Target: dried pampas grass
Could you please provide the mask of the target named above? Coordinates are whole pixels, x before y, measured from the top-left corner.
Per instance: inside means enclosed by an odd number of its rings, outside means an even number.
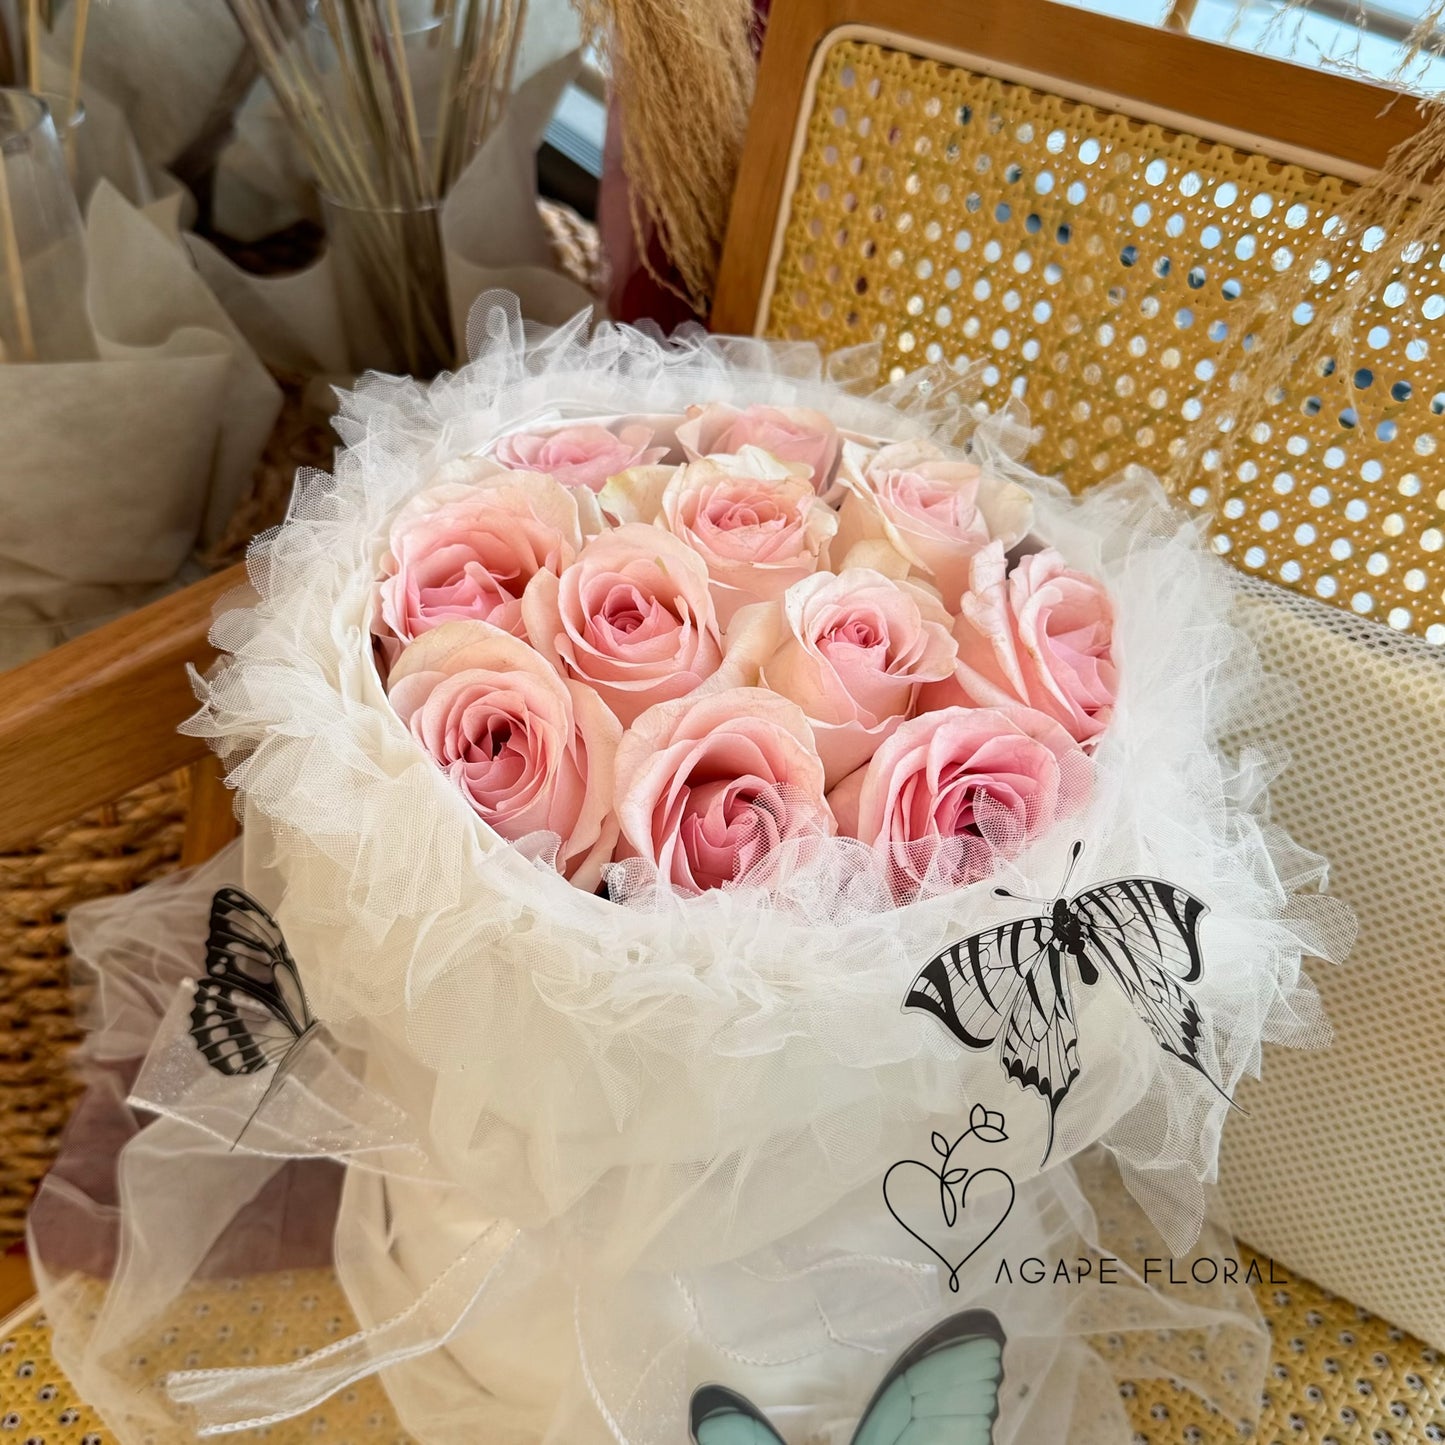
[[[323,197],[332,247],[376,309],[380,334],[394,341],[395,355],[367,360],[427,377],[453,362],[455,352],[446,294],[444,260],[437,208],[474,153],[493,131],[510,97],[527,0],[433,0],[421,42],[405,27],[399,0],[227,0],[255,54]],[[440,84],[434,107],[421,108],[413,89],[411,40],[434,51]]]
[[[1324,229],[1321,254],[1293,267],[1257,297],[1238,330],[1249,338],[1236,370],[1203,399],[1203,411],[1171,469],[1170,482],[1184,492],[1206,477],[1216,513],[1230,474],[1232,449],[1287,392],[1292,381],[1327,359],[1340,374],[1352,374],[1359,343],[1354,326],[1362,304],[1379,299],[1390,285],[1431,260],[1430,247],[1445,235],[1445,95],[1411,94],[1405,79],[1422,58],[1438,54],[1445,41],[1445,0],[1432,0],[1403,43],[1391,81],[1402,89],[1399,104],[1418,106],[1423,119],[1419,130],[1393,150],[1381,170],[1354,191]],[[1299,19],[1311,9],[1311,0],[1285,0],[1265,33]],[[1322,284],[1312,271],[1321,261],[1327,265],[1330,284]],[[1309,307],[1310,324],[1301,326],[1294,317],[1301,306]]]
[[[575,0],[585,32],[608,57],[623,128],[623,159],[631,192],[632,219],[640,253],[648,267],[648,230],[652,227],[680,279],[682,298],[701,315],[707,311],[717,271],[756,78],[753,0]],[[677,291],[665,277],[655,278]]]

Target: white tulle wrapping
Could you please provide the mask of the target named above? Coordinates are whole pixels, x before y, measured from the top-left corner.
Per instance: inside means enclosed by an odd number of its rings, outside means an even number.
[[[729,1262],[609,1275],[596,1268],[571,1216],[521,1230],[451,1181],[419,1132],[427,1117],[404,1087],[368,1088],[353,1070],[365,1060],[316,1047],[233,1152],[232,1143],[265,1081],[224,1079],[207,1069],[186,1033],[189,990],[215,889],[256,880],[238,843],[196,873],[76,911],[76,954],[98,979],[85,1062],[93,1089],[32,1215],[31,1248],[59,1362],[125,1445],[193,1440],[198,1430],[254,1430],[315,1407],[313,1429],[323,1429],[329,1397],[378,1367],[412,1438],[458,1445],[679,1445],[689,1390],[706,1378],[748,1390],[795,1440],[844,1445],[882,1370],[903,1345],[946,1311],[967,1304],[994,1308],[1008,1333],[1006,1390],[995,1445],[1066,1439],[1072,1445],[1123,1445],[1130,1437],[1117,1379],[1171,1378],[1202,1395],[1232,1418],[1250,1415],[1269,1350],[1247,1287],[1145,1286],[1139,1267],[1164,1248],[1094,1151],[1022,1185],[1012,1214],[950,1295],[938,1267],[883,1211],[876,1181],[839,1199],[819,1180],[826,1208],[803,1229]],[[299,1360],[249,1367],[229,1334],[196,1316],[211,1281],[267,1287],[267,1271],[334,1262],[363,1328]],[[1077,1261],[1092,1249],[1121,1259],[1117,1284],[1015,1285],[995,1281],[1000,1258]],[[162,1116],[124,1144],[114,1199],[104,1181],[106,1152],[134,1125],[102,1070],[149,1050],[131,1097]],[[192,1346],[188,1372],[169,1377],[147,1357],[146,1343],[165,1331]],[[1238,1252],[1213,1220],[1199,1246],[1216,1258]],[[340,1217],[323,1173],[332,1160],[346,1166]],[[973,1163],[995,1162],[991,1145]]]
[[[1022,469],[1017,422],[974,415],[958,389],[925,375],[867,397],[846,390],[810,349],[692,335],[670,345],[624,327],[531,334],[501,302],[478,309],[471,366],[430,386],[370,377],[342,405],[346,450],[333,477],[310,478],[284,526],[257,545],[249,563],[259,601],[221,615],[214,638],[229,655],[206,682],[194,732],[213,741],[246,805],[245,887],[276,913],[346,1068],[329,1056],[289,1084],[245,1148],[340,1158],[350,1166],[337,1233],[336,1260],[358,1316],[379,1333],[356,1347],[358,1361],[397,1358],[387,1383],[419,1438],[675,1445],[698,1373],[751,1387],[813,1430],[835,1429],[867,1392],[860,1377],[951,1303],[931,1262],[883,1210],[879,1185],[890,1164],[960,1130],[973,1103],[1006,1113],[1010,1138],[988,1156],[1020,1185],[1014,1256],[1093,1237],[1087,1204],[1068,1168],[1037,1181],[1047,1106],[1006,1081],[993,1054],[964,1052],[934,1021],[900,1010],[916,972],[945,944],[1020,911],[991,888],[1051,896],[1076,838],[1086,844],[1072,887],[1137,873],[1174,880],[1209,903],[1198,1002],[1211,1027],[1210,1063],[1226,1089],[1259,1066],[1262,1041],[1314,1044],[1328,1036],[1301,959],[1339,951],[1340,916],[1312,892],[1324,869],[1269,829],[1260,804],[1272,759],[1227,753],[1221,739],[1258,723],[1273,695],[1231,619],[1232,583],[1146,475],[1131,475],[1078,501]],[[747,887],[624,907],[579,891],[488,833],[387,707],[367,637],[387,519],[448,460],[482,449],[503,432],[572,416],[677,411],[700,400],[817,407],[854,432],[960,445],[1034,489],[1038,534],[1114,592],[1122,689],[1089,806],[984,883],[898,909],[879,909],[876,887],[839,887],[857,845],[819,849],[774,896]],[[1082,1073],[1059,1115],[1055,1162],[1101,1143],[1176,1250],[1195,1243],[1227,1106],[1202,1077],[1164,1055],[1109,980],[1075,992]],[[227,1136],[255,1099],[199,1064],[174,1007],[136,1092],[148,1106]],[[344,1358],[278,1378],[191,1381],[189,1398],[213,1424],[299,1406],[346,1372]],[[971,1291],[1051,1358],[1078,1329],[1036,1298],[986,1292],[976,1276]],[[127,1226],[145,1236],[162,1217],[138,1178]],[[1020,1407],[1000,1439],[1031,1440],[1042,1418]],[[1047,1406],[1056,1428],[1073,1395]]]

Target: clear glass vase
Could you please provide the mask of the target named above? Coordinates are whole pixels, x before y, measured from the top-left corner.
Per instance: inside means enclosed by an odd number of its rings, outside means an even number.
[[[0,88],[0,361],[13,363],[83,359],[93,352],[85,310],[85,252],[83,228],[60,139],[45,100],[28,92]]]
[[[83,202],[94,188],[98,176],[93,165],[89,164],[86,145],[89,135],[87,127],[88,113],[83,102],[60,92],[41,89],[31,92],[44,102],[49,110],[78,202]]]
[[[329,196],[321,198],[351,361],[356,370],[373,370],[429,378],[456,364],[456,345],[452,330],[440,227],[440,206],[432,204],[410,209],[351,205]]]

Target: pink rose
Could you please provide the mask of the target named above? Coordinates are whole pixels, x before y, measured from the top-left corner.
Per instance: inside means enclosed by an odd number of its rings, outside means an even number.
[[[840,441],[838,431],[828,417],[815,410],[754,405],[741,410],[725,404],[689,407],[687,421],[677,428],[677,440],[691,459],[736,453],[746,446],[757,447],[784,462],[805,464],[812,487],[821,496],[829,490],[837,460]]]
[[[723,886],[756,873],[786,843],[831,835],[835,824],[823,798],[824,776],[805,717],[796,706],[763,689],[738,688],[661,703],[643,714],[618,746],[616,774],[618,815],[626,844],[618,857],[638,856],[656,867],[661,878],[688,894]]]
[[[972,709],[953,707],[921,715],[903,724],[879,748],[870,763],[849,776],[828,796],[842,833],[859,838],[889,856],[900,897],[958,887],[991,873],[999,857],[1015,857],[1025,844],[1083,805],[1091,783],[1091,767],[1085,754],[1062,726],[1040,712],[1021,707]]]
[[[1085,747],[1094,746],[1111,719],[1118,686],[1117,670],[1112,656],[1113,608],[1108,591],[1098,579],[1068,568],[1056,550],[1048,549],[1024,557],[1008,573],[1002,543],[993,543],[973,558],[970,590],[964,596],[954,630],[960,654],[954,677],[925,691],[925,705],[938,707],[958,703],[993,706],[1021,703],[1045,713],[1063,725]]]
[[[827,566],[829,542],[837,527],[836,513],[815,495],[809,482],[791,468],[755,448],[745,448],[736,456],[713,457],[686,465],[673,475],[661,492],[659,521],[703,558],[712,582],[712,595],[720,625],[725,628],[738,608],[749,602],[779,599],[793,583]]]
[[[398,513],[390,528],[390,549],[382,563],[379,605],[381,632],[407,643],[446,621],[466,619],[486,621],[511,633],[521,633],[521,595],[539,571],[559,572],[573,560],[582,546],[584,531],[576,499],[550,477],[525,473],[495,473],[468,481],[444,481],[418,494]],[[466,464],[447,468],[444,475],[467,475]]]
[[[651,705],[687,694],[718,669],[723,654],[705,564],[695,552],[659,527],[631,523],[591,539],[573,564],[558,577],[545,571],[535,575],[522,601],[526,631],[536,648],[564,673],[590,685],[626,727]]]
[[[501,439],[493,452],[496,461],[506,468],[545,473],[562,485],[599,491],[609,478],[634,466],[654,464],[667,454],[667,446],[650,447],[654,434],[650,427],[635,423],[612,430],[599,424],[578,424],[540,433],[514,433]]]
[[[612,808],[613,764],[621,728],[590,688],[564,679],[526,643],[484,622],[445,622],[405,648],[391,670],[388,696],[395,711],[433,760],[441,766],[480,818],[511,843],[530,838],[538,851],[544,846],[537,834],[552,834],[560,841],[555,864],[575,885],[595,889],[617,841],[618,827]]]
[[[884,557],[890,550],[908,571],[934,584],[950,612],[954,612],[968,583],[970,558],[995,538],[1010,548],[1026,534],[1032,522],[1032,502],[1026,489],[991,476],[971,462],[947,459],[938,447],[924,440],[888,444],[872,455],[855,443],[846,444],[839,481],[846,490],[835,553],[847,565],[868,565],[895,576],[900,570]]]
[[[765,686],[799,705],[809,720],[830,787],[871,758],[880,744],[913,712],[922,684],[953,677],[956,646],[949,632],[950,619],[935,596],[920,587],[862,568],[814,575],[792,585],[781,604],[764,604],[740,611],[728,636],[728,660],[746,671],[749,655],[762,654],[756,676]]]

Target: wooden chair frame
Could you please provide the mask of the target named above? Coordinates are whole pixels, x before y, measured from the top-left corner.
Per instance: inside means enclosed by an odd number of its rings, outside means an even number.
[[[759,335],[766,323],[771,278],[786,216],[803,128],[820,60],[834,39],[849,37],[888,43],[906,35],[910,53],[927,54],[992,75],[1348,179],[1365,180],[1380,168],[1392,149],[1418,131],[1422,119],[1401,92],[1219,45],[1184,34],[1104,17],[1052,0],[941,0],[922,8],[913,0],[790,0],[774,7],[761,60],[757,91],[723,253],[711,322],[716,331]],[[1108,56],[1107,85],[1099,73],[1100,56]]]
[[[185,666],[207,667],[216,654],[207,637],[216,605],[226,594],[247,586],[245,567],[238,565],[91,632],[0,676],[0,851],[23,847],[45,831],[183,767],[192,768],[192,789],[182,863],[202,862],[236,834],[236,825],[222,777],[204,741],[179,734],[176,729],[197,707]]]

